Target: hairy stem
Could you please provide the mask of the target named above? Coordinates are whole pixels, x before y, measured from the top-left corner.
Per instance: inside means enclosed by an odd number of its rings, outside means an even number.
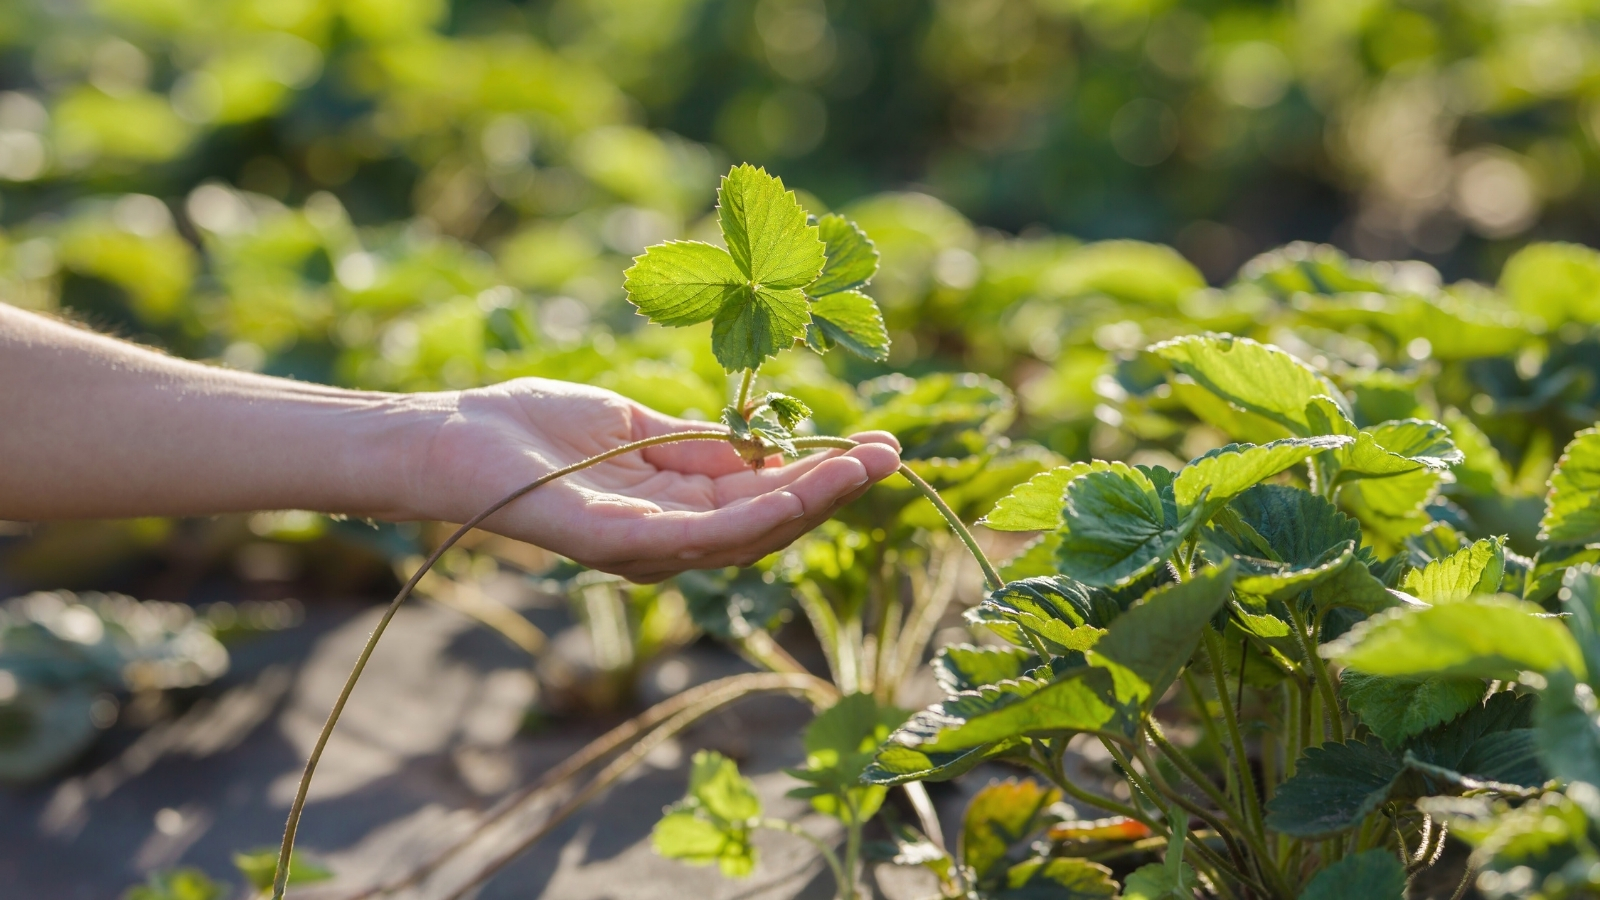
[[[833,848],[829,847],[826,842],[796,825],[780,819],[764,818],[758,822],[758,827],[783,832],[797,836],[811,843],[823,857],[835,878],[840,896],[848,898],[853,892],[850,887],[852,883]]]
[[[1206,626],[1203,632],[1203,648],[1212,674],[1231,747],[1238,780],[1240,810],[1244,813],[1244,828],[1262,830],[1262,815],[1254,778],[1240,727],[1238,716],[1227,690],[1224,668],[1224,654],[1220,637],[1213,628]]]
[[[970,531],[935,489],[906,465],[902,463],[898,471],[931,502],[972,554],[982,570],[991,590],[998,590],[1005,585],[997,571],[985,554]],[[859,445],[856,441],[838,437],[808,436],[795,439],[794,444],[799,449],[822,447],[849,449]]]
[[[1290,602],[1287,606],[1291,619],[1291,624],[1302,650],[1313,673],[1325,707],[1325,712],[1331,725],[1333,741],[1340,743],[1344,742],[1344,727],[1336,693],[1327,668],[1318,652],[1315,635],[1309,633],[1305,623],[1294,604]]]
[[[756,369],[746,369],[743,374],[737,396],[735,407],[740,416],[746,416],[748,412],[747,408],[750,392],[756,373]]]
[[[541,486],[564,476],[627,453],[653,446],[683,441],[708,440],[728,440],[725,431],[694,431],[662,435],[629,443],[549,473],[513,491],[463,524],[435,549],[403,586],[388,606],[363,648],[321,731],[305,766],[286,824],[274,880],[273,900],[281,900],[286,889],[291,852],[313,774],[335,726],[358,680],[383,633],[401,605],[444,553],[475,527],[508,505]]]

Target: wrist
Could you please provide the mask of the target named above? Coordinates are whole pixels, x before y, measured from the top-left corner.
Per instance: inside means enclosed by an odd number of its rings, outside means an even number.
[[[330,511],[397,521],[406,521],[441,518],[434,500],[438,493],[437,474],[429,471],[441,428],[459,412],[459,391],[408,394],[370,394],[359,415],[353,418],[342,449],[341,480],[348,490],[339,504],[344,508]]]

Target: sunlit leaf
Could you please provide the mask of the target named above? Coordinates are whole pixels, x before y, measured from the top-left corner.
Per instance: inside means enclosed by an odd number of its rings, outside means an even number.
[[[260,891],[270,890],[273,885],[280,848],[262,848],[253,851],[235,853],[233,859],[234,865],[249,883]],[[298,885],[315,883],[332,879],[335,874],[325,867],[308,861],[298,852],[291,853],[287,885]]]
[[[693,241],[673,241],[649,247],[624,274],[624,285],[630,301],[653,322],[666,326],[686,326],[709,320],[729,302],[748,295],[747,280],[726,251],[712,245]]]
[[[716,313],[713,319],[713,350],[719,363],[729,372],[753,369],[804,337],[810,315],[806,298],[799,289],[777,289],[764,286],[753,291],[743,290],[732,295]]]
[[[1445,470],[1465,458],[1450,439],[1448,429],[1439,423],[1415,419],[1408,419],[1381,423],[1359,433],[1354,444],[1338,451],[1335,455],[1339,468],[1339,478],[1343,481],[1359,478],[1382,478],[1411,472],[1418,469]]]
[[[1102,591],[1084,586],[1064,577],[1033,578],[1010,583],[992,593],[968,614],[969,621],[986,625],[1019,646],[1031,646],[1026,636],[1011,630],[1018,629],[1031,633],[1054,654],[1086,650],[1095,644],[1109,623],[1121,613],[1120,605]]]
[[[1336,449],[1351,444],[1354,439],[1343,435],[1325,435],[1311,438],[1289,438],[1262,445],[1232,444],[1212,451],[1186,465],[1177,475],[1173,485],[1175,498],[1182,512],[1199,505],[1204,494],[1202,522],[1240,493],[1298,464],[1319,451]]]
[[[1322,647],[1322,654],[1368,674],[1395,676],[1453,675],[1462,677],[1515,679],[1521,671],[1551,672],[1563,669],[1583,674],[1585,662],[1572,636],[1558,620],[1544,617],[1541,608],[1509,598],[1480,596],[1432,607],[1390,610],[1356,625],[1348,634]]]
[[[974,795],[965,812],[958,845],[958,856],[981,882],[988,880],[1006,861],[1006,855],[1012,846],[1023,841],[1044,828],[1043,818],[1047,809],[1061,798],[1060,790],[1043,786],[1032,780],[1013,779],[989,784]]]
[[[1007,871],[1004,886],[993,894],[994,900],[1110,900],[1117,895],[1117,886],[1111,875],[1111,870],[1101,864],[1082,859],[1037,857],[1017,864]]]
[[[981,647],[968,644],[946,645],[936,653],[931,663],[936,680],[945,692],[954,693],[1020,677],[1040,664],[1041,660],[1030,650],[1017,647]]]
[[[1445,558],[1432,561],[1426,567],[1408,572],[1402,587],[1408,592],[1429,603],[1445,603],[1461,600],[1476,594],[1492,594],[1499,590],[1505,567],[1504,538],[1481,540]]]
[[[718,218],[729,254],[759,295],[762,291],[786,296],[812,283],[822,271],[825,258],[825,248],[816,226],[807,224],[807,216],[794,194],[785,190],[781,180],[762,169],[744,164],[734,168],[723,178],[718,193]],[[798,298],[803,302],[804,293],[795,293]]]
[[[1578,433],[1564,450],[1550,479],[1550,486],[1546,498],[1546,511],[1540,524],[1542,540],[1579,543],[1600,540],[1600,428],[1590,428]]]
[[[888,358],[890,340],[878,304],[870,297],[853,289],[825,295],[810,305],[812,319],[806,339],[813,349],[824,351],[836,345],[861,358],[881,362]]]
[[[824,243],[826,260],[821,273],[806,289],[810,297],[821,298],[833,293],[854,290],[867,284],[877,272],[879,256],[874,244],[855,223],[836,213],[821,216],[817,223],[819,236]]]
[[[997,503],[994,509],[978,522],[995,531],[1023,531],[1052,530],[1060,526],[1066,486],[1074,478],[1092,471],[1107,471],[1112,467],[1112,463],[1096,460],[1059,466],[1041,473],[1015,488]]]
[[[1282,350],[1250,340],[1226,335],[1184,337],[1152,346],[1150,352],[1157,354],[1209,392],[1239,408],[1277,423],[1288,435],[1311,436],[1313,432],[1306,414],[1306,404],[1315,396],[1337,397],[1335,389],[1323,376]]]

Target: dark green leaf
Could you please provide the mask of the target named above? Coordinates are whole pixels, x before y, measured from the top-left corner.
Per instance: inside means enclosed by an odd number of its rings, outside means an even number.
[[[878,362],[884,362],[888,357],[890,342],[881,311],[873,299],[857,291],[842,291],[824,296],[812,303],[810,309],[812,320],[806,339],[812,348],[822,352],[837,344],[856,356]]]
[[[1591,686],[1580,682],[1569,673],[1558,672],[1550,675],[1548,687],[1541,695],[1536,717],[1536,737],[1542,758],[1550,773],[1560,779],[1600,785],[1600,705]]]
[[[1434,726],[1451,720],[1481,702],[1486,688],[1481,680],[1434,677],[1419,680],[1390,678],[1365,674],[1347,669],[1341,676],[1341,694],[1356,715],[1391,748],[1399,748],[1402,742]]]
[[[1198,522],[1199,508],[1180,519],[1175,508],[1168,505],[1144,471],[1121,463],[1111,463],[1107,470],[1080,475],[1067,485],[1058,562],[1062,572],[1087,585],[1109,587],[1133,581],[1162,563],[1177,550]]]
[[[1041,663],[1040,659],[1030,650],[1017,647],[980,647],[967,644],[945,646],[936,653],[931,663],[936,680],[946,693],[955,693],[1020,677]]]
[[[1405,900],[1408,881],[1406,869],[1391,851],[1379,848],[1362,852],[1345,858],[1318,872],[1300,896],[1300,900]]]
[[[813,297],[820,298],[833,293],[852,290],[866,285],[877,272],[879,256],[874,244],[855,223],[838,214],[826,214],[817,221],[819,237],[824,242],[826,260],[821,273],[807,289],[807,293]]]
[[[1591,676],[1600,676],[1600,569],[1590,563],[1567,570],[1559,596],[1562,609],[1568,617],[1565,623],[1579,645]]]
[[[735,570],[693,570],[677,575],[676,582],[685,599],[691,618],[697,627],[722,640],[739,640],[758,630],[770,630],[793,599],[793,589],[789,584],[778,579],[772,573],[753,568]]]
[[[1326,744],[1308,749],[1299,759],[1294,776],[1283,783],[1267,806],[1266,826],[1278,832],[1307,839],[1328,837],[1351,830],[1387,799],[1392,788],[1403,772],[1402,764],[1376,740]]]

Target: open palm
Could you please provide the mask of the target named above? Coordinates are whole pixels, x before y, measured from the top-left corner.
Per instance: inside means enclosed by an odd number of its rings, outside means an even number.
[[[639,581],[657,581],[687,569],[749,564],[795,540],[898,467],[898,445],[892,435],[876,432],[854,436],[863,445],[843,453],[821,453],[787,465],[750,469],[727,442],[707,440],[655,446],[602,463],[539,488],[486,521],[484,528],[549,549],[591,567]],[[721,427],[662,415],[607,390],[542,379],[523,379],[464,393],[428,437],[419,459],[417,516],[459,522],[538,476],[629,442],[674,432],[716,430]]]

